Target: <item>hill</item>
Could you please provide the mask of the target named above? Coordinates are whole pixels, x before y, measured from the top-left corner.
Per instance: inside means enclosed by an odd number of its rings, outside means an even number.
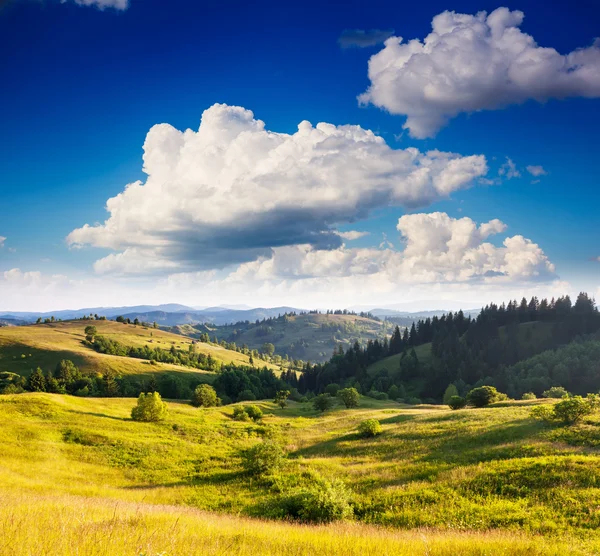
[[[341,346],[347,350],[357,339],[362,346],[369,340],[382,339],[390,334],[394,326],[387,322],[353,314],[299,313],[301,314],[287,314],[270,318],[260,322],[238,322],[234,325],[222,326],[200,325],[176,328],[178,332],[197,337],[204,334],[235,343],[239,346],[246,345],[252,349],[260,350],[265,343],[272,343],[275,347],[275,354],[305,361],[322,362],[330,358],[333,351]]]
[[[95,326],[99,335],[128,346],[139,347],[146,346],[168,350],[173,346],[179,350],[188,351],[193,339],[151,328],[124,324],[106,320],[75,320],[54,323],[0,328],[0,369],[25,375],[38,366],[45,370],[55,367],[60,360],[67,359],[72,361],[86,373],[104,372],[110,370],[120,375],[145,375],[158,372],[197,373],[203,371],[165,363],[149,366],[148,361],[132,358],[99,353],[84,344],[85,337],[84,328],[89,325]],[[250,365],[249,357],[243,354],[210,344],[196,343],[194,349],[224,364]]]
[[[537,554],[595,554],[600,548],[598,501],[600,494],[600,422],[597,415],[574,427],[549,427],[528,417],[533,402],[509,402],[493,407],[452,412],[440,406],[409,406],[363,398],[360,409],[337,409],[318,415],[309,404],[292,403],[284,410],[269,402],[258,402],[265,414],[261,424],[231,420],[232,407],[197,409],[183,403],[168,403],[169,418],[163,423],[137,423],[128,418],[135,399],[97,399],[45,394],[0,395],[0,443],[0,536],[6,554],[213,554],[336,555],[415,554],[426,555]],[[255,518],[281,519],[289,509],[288,497],[298,489],[332,479],[342,480],[350,491],[356,523],[322,527],[259,521]],[[266,438],[278,438],[289,454],[277,475],[251,480],[241,469],[241,452]],[[366,418],[380,419],[384,434],[370,440],[357,436],[357,425]],[[359,522],[386,526],[376,530]]]

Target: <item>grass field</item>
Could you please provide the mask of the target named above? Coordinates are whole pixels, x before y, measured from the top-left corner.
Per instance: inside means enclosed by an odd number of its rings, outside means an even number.
[[[318,416],[309,404],[294,404],[282,411],[270,402],[258,402],[265,413],[262,423],[232,421],[232,406],[200,410],[183,403],[169,403],[169,420],[154,425],[134,422],[128,417],[135,400],[82,398],[45,394],[0,396],[0,442],[0,554],[16,554],[218,554],[558,554],[567,549],[574,554],[593,554],[600,550],[600,457],[595,446],[600,445],[600,423],[596,417],[572,428],[548,427],[528,417],[532,402],[510,402],[500,407],[452,412],[439,406],[408,406],[362,398],[360,409],[337,409]],[[313,483],[317,477],[342,479],[352,491],[357,523],[318,527],[251,520],[276,514],[282,493],[298,485]],[[250,478],[242,472],[240,451],[267,437],[277,437],[286,446],[289,456],[282,471],[269,479]],[[379,418],[385,432],[372,440],[357,437],[357,424],[366,418]],[[217,517],[213,512],[232,514],[239,517]]]
[[[139,347],[146,345],[169,350],[172,345],[187,352],[192,339],[155,329],[119,323],[112,321],[86,321],[76,320],[46,324],[0,328],[0,369],[26,375],[38,366],[45,370],[54,368],[61,359],[70,359],[85,372],[102,372],[110,369],[119,374],[149,374],[155,372],[203,373],[203,371],[162,363],[152,367],[145,360],[101,354],[83,344],[85,326],[95,325],[99,334],[129,346]],[[246,355],[217,346],[203,343],[196,343],[196,350],[210,355],[219,362],[249,365],[249,359]]]

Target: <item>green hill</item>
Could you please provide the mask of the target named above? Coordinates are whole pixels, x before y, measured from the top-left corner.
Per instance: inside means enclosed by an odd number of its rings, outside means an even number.
[[[136,400],[85,398],[45,394],[0,395],[0,442],[0,536],[5,554],[210,554],[339,555],[412,554],[431,555],[532,554],[595,554],[600,548],[598,501],[600,497],[600,457],[594,447],[600,444],[600,421],[597,416],[573,427],[548,427],[528,417],[532,402],[510,402],[498,407],[451,412],[440,406],[408,406],[362,398],[361,408],[349,410],[339,408],[317,415],[310,404],[292,403],[283,411],[270,402],[258,402],[265,413],[262,423],[232,421],[232,407],[196,409],[184,403],[170,403],[168,420],[154,424],[133,422],[128,416]],[[350,488],[356,523],[321,528],[252,520],[257,517],[283,518],[289,493],[322,480],[340,479]],[[279,438],[289,455],[277,475],[253,480],[242,471],[240,452],[265,438]],[[359,422],[374,417],[383,425],[383,434],[369,440],[356,434]],[[386,526],[374,530],[359,522]]]
[[[392,332],[394,325],[387,322],[351,314],[327,314],[310,313],[294,315],[284,315],[260,322],[249,322],[223,326],[199,325],[182,325],[171,329],[188,336],[197,337],[206,332],[211,339],[216,336],[219,340],[234,342],[239,346],[246,345],[250,348],[260,350],[265,343],[272,343],[275,347],[275,354],[305,361],[320,362],[326,361],[331,357],[333,350],[342,346],[345,350],[357,340],[363,345],[369,340],[382,339]]]
[[[0,370],[26,375],[38,366],[45,370],[52,368],[62,359],[68,359],[72,361],[86,373],[104,372],[110,370],[120,375],[144,375],[157,372],[204,373],[200,370],[163,363],[151,366],[144,360],[99,353],[84,344],[86,326],[94,325],[100,335],[128,346],[141,347],[146,345],[167,350],[173,346],[179,350],[187,351],[193,339],[148,327],[131,325],[105,320],[88,321],[84,320],[75,320],[56,323],[0,328]],[[224,364],[250,365],[249,357],[243,354],[210,344],[196,343],[194,349],[201,353],[210,354],[212,358]]]

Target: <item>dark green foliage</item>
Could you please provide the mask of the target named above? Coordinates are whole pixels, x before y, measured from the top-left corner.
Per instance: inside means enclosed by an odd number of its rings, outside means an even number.
[[[360,400],[360,396],[356,388],[346,388],[338,391],[337,395],[347,408],[355,408],[359,406]]]
[[[246,389],[239,393],[237,397],[238,402],[239,401],[253,401],[257,399],[255,394],[250,389]]]
[[[447,405],[453,410],[457,410],[466,407],[467,400],[465,398],[458,396],[453,396],[447,401]]]
[[[159,392],[154,392],[145,394],[141,393],[138,399],[137,405],[132,409],[131,416],[133,420],[147,422],[156,422],[164,420],[168,414],[167,405],[161,399]]]
[[[244,409],[249,418],[256,422],[260,421],[262,419],[263,415],[263,413],[259,406],[253,405],[249,405],[244,408]]]
[[[351,518],[353,514],[353,508],[351,504],[351,494],[343,482],[336,480],[332,482],[321,480],[309,487],[299,488],[292,491],[283,497],[283,505],[285,514],[289,517],[300,521],[314,523],[326,523]]]
[[[444,393],[443,400],[444,404],[449,405],[450,399],[454,397],[458,397],[459,393],[457,388],[454,384],[450,384],[446,389]]]
[[[38,367],[35,371],[32,372],[27,381],[27,390],[34,392],[45,392],[47,387],[46,378],[44,375],[42,370]]]
[[[367,437],[375,437],[383,432],[381,425],[379,421],[375,419],[369,419],[360,423],[358,428],[360,436]]]
[[[287,401],[290,395],[290,391],[288,390],[281,390],[276,393],[274,401],[277,404],[283,409],[287,406]]]
[[[86,326],[84,332],[87,338],[88,336],[92,338],[97,335],[97,330],[96,326],[91,325],[87,325],[89,326]]]
[[[19,375],[11,372],[3,371],[0,374],[0,394],[14,394],[23,392],[24,387],[26,383],[25,379]]]
[[[218,398],[215,389],[211,386],[207,384],[201,384],[195,389],[191,400],[193,405],[199,407],[213,407],[218,405]]]
[[[277,443],[271,440],[265,440],[242,453],[242,463],[244,468],[249,474],[258,476],[270,474],[277,470],[282,464],[285,454],[281,446]]]
[[[470,391],[467,396],[467,402],[471,405],[479,408],[484,407],[499,400],[499,393],[494,386],[481,386]]]
[[[330,383],[332,384],[328,384],[324,390],[324,393],[328,394],[334,397],[337,395],[338,391],[340,388],[339,384],[335,383]]]
[[[329,409],[331,409],[334,405],[334,399],[328,394],[320,394],[313,399],[313,404],[314,408],[322,412],[324,412]]]

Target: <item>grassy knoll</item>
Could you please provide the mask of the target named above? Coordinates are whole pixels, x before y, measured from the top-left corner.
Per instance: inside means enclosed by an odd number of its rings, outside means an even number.
[[[367,370],[368,374],[374,374],[381,370],[386,369],[392,377],[399,371],[400,359],[403,354],[397,354],[385,358],[378,361],[369,366]],[[414,348],[420,364],[429,364],[432,358],[431,347],[431,342],[417,346]]]
[[[98,353],[83,344],[85,327],[89,325],[96,326],[99,334],[128,346],[140,347],[146,345],[169,350],[173,344],[178,349],[187,351],[192,340],[183,336],[141,326],[128,325],[111,321],[88,321],[77,320],[71,321],[16,327],[0,327],[0,369],[25,375],[38,366],[44,369],[54,368],[61,359],[70,359],[85,372],[101,372],[112,370],[119,374],[145,374],[168,371],[174,372],[197,373],[203,371],[162,363],[151,367],[147,361],[131,358],[114,356]],[[246,355],[209,344],[197,343],[195,349],[200,352],[209,354],[216,360],[226,363],[242,364],[249,365],[249,359]]]
[[[528,418],[531,402],[510,402],[498,407],[453,412],[438,406],[408,406],[362,398],[358,410],[335,409],[320,416],[307,404],[294,404],[282,411],[270,402],[257,402],[266,414],[261,423],[233,421],[233,406],[198,410],[184,403],[169,403],[170,418],[159,424],[135,423],[128,418],[135,400],[84,398],[45,394],[0,395],[0,493],[0,537],[13,554],[67,554],[69,538],[84,554],[170,554],[458,554],[560,554],[562,538],[573,553],[590,554],[600,549],[600,456],[594,446],[600,442],[600,421],[596,417],[572,428],[550,427]],[[282,517],[282,495],[299,485],[314,483],[320,477],[342,479],[352,491],[355,521],[394,528],[394,532],[351,524],[318,527],[255,522],[246,518]],[[242,472],[240,452],[265,438],[279,438],[290,454],[281,472],[259,480]],[[384,434],[372,439],[358,438],[357,425],[366,418],[380,419]],[[245,518],[216,519],[206,511],[236,514]]]

